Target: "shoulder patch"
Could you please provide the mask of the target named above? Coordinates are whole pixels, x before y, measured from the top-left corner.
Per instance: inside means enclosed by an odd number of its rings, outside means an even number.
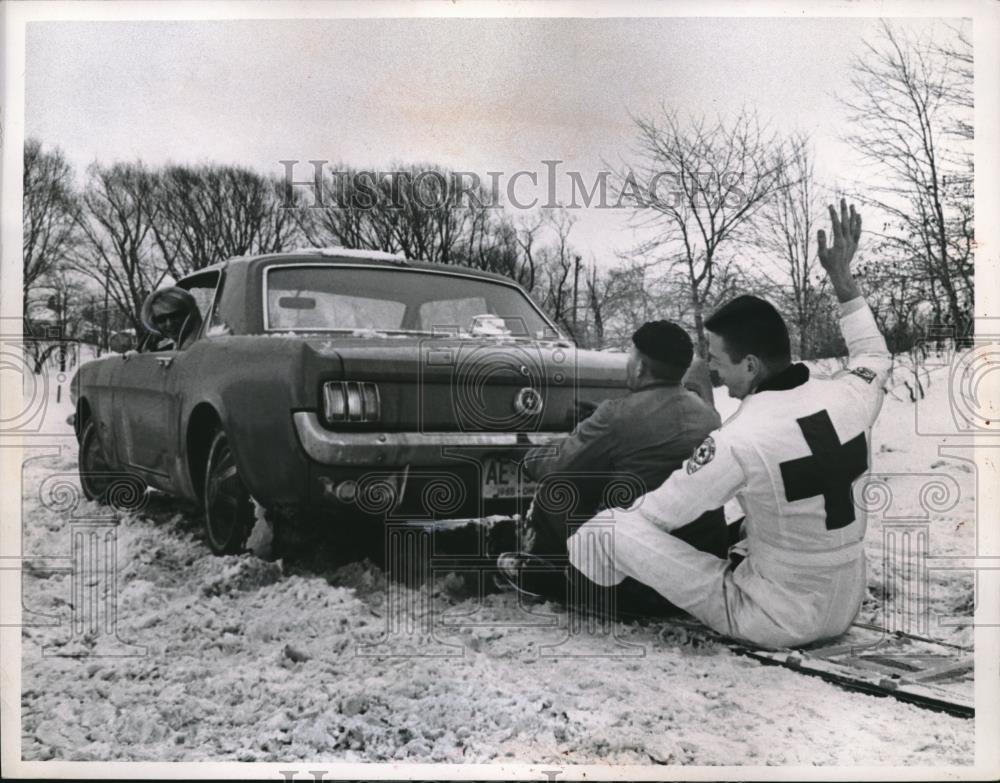
[[[695,450],[687,462],[685,471],[689,474],[693,474],[702,467],[712,461],[716,452],[716,447],[713,438],[709,435]]]
[[[850,370],[849,372],[865,381],[865,382],[870,384],[876,377],[876,373],[872,370],[866,367],[858,367]]]

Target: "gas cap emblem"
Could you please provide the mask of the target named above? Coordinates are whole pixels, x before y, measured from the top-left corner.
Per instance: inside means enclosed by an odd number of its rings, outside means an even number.
[[[524,415],[535,415],[540,414],[543,406],[543,401],[541,395],[536,389],[530,387],[526,387],[521,389],[516,395],[514,401],[514,406],[516,413]]]

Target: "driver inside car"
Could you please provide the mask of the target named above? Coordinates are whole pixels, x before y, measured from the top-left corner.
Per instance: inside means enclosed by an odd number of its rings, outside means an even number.
[[[172,348],[183,349],[192,343],[200,330],[202,319],[195,299],[189,292],[181,288],[175,286],[154,291],[144,302],[141,313],[141,320],[144,327],[150,334],[161,339],[157,340],[153,350],[163,350]]]

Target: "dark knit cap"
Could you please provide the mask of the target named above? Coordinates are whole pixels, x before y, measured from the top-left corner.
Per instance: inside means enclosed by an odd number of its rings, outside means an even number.
[[[644,323],[632,336],[633,343],[642,354],[650,358],[685,370],[692,361],[694,352],[692,342],[686,331],[675,323],[663,320]]]

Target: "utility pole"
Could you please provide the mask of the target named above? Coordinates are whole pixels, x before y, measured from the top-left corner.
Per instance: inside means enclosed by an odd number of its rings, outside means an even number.
[[[577,340],[578,330],[578,285],[581,259],[581,255],[575,255],[574,260],[574,275],[573,298],[573,337]]]
[[[50,305],[56,314],[56,339],[60,341],[59,350],[59,366],[60,378],[62,378],[66,370],[65,323],[65,315],[68,293],[59,286],[53,298],[50,298]],[[61,401],[62,382],[56,388],[56,402],[58,405]],[[54,349],[51,345],[46,349],[47,353]]]
[[[67,319],[66,314],[68,306],[68,292],[64,288],[60,293],[60,305],[58,310],[59,338],[64,341],[62,348],[59,353],[60,370],[61,374],[66,372],[66,343],[65,343],[67,327]]]
[[[101,345],[100,343],[98,354],[99,355],[109,350],[109,317],[108,313],[109,301],[109,283],[110,267],[106,267],[104,282],[104,300],[102,326]]]

